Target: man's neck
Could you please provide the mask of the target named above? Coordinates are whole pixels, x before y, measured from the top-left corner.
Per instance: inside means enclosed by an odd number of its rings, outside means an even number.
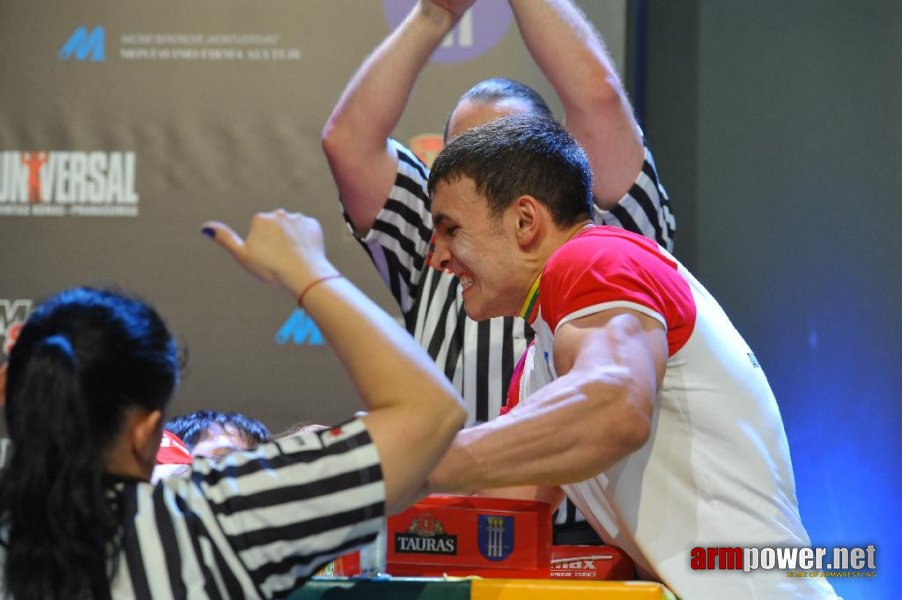
[[[531,323],[534,319],[536,313],[538,298],[538,292],[540,277],[552,255],[562,246],[581,233],[595,225],[588,219],[584,221],[562,228],[554,227],[549,230],[547,235],[543,238],[535,252],[529,259],[531,266],[532,279],[530,287],[526,293],[518,316]]]
[[[537,268],[535,274],[536,278],[543,271],[545,266],[555,252],[562,246],[584,231],[594,226],[590,220],[586,219],[587,220],[563,227],[552,226],[542,241],[536,253],[535,258]]]

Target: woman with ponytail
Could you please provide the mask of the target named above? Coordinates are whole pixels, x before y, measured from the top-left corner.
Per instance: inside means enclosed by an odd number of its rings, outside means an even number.
[[[114,292],[85,288],[67,290],[49,299],[29,317],[0,374],[0,395],[14,452],[0,476],[0,595],[4,598],[251,598],[288,596],[324,563],[374,539],[387,513],[399,511],[412,501],[466,417],[457,395],[431,361],[406,332],[335,271],[324,255],[320,225],[311,219],[279,211],[255,216],[246,241],[218,222],[203,229],[251,273],[302,298],[305,310],[316,320],[355,383],[369,413],[329,429],[266,443],[251,451],[233,453],[221,461],[196,460],[190,478],[149,483],[167,405],[178,384],[179,369],[177,348],[160,317],[147,304]]]
[[[178,380],[176,348],[157,313],[139,302],[108,292],[79,288],[59,294],[35,311],[23,328],[9,361],[6,412],[8,430],[13,442],[13,457],[0,482],[0,515],[9,540],[5,565],[5,588],[16,598],[75,598],[90,588],[92,597],[103,597],[102,590],[108,588],[107,573],[118,555],[116,535],[121,525],[115,503],[107,502],[107,490],[115,465],[124,463],[126,452],[137,468],[147,459],[152,466],[154,455],[142,454],[142,449],[150,450],[149,440],[139,440],[129,449],[115,436],[126,422],[149,421],[140,432],[155,433],[154,415],[158,419]]]

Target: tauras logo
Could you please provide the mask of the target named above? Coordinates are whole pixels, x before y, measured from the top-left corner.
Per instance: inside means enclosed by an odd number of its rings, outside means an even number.
[[[451,536],[447,535],[432,537],[421,537],[416,535],[399,533],[395,535],[395,552],[400,553],[417,553],[430,554],[453,555],[457,553],[456,544],[456,536]]]
[[[61,216],[67,214],[93,216],[137,216],[139,197],[135,189],[136,169],[136,156],[134,152],[103,151],[14,151],[0,151],[0,214],[20,216]]]
[[[413,553],[451,555],[457,555],[457,536],[446,534],[442,523],[436,519],[431,514],[425,513],[413,519],[406,533],[396,533],[394,539],[394,552],[399,553]]]

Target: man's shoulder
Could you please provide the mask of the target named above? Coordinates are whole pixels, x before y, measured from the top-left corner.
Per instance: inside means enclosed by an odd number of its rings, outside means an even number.
[[[553,273],[563,269],[578,268],[582,265],[600,267],[625,261],[669,260],[655,241],[640,235],[615,227],[599,225],[587,229],[566,242],[553,253],[545,268],[545,273]]]
[[[414,151],[395,138],[389,138],[388,142],[390,147],[395,153],[397,157],[397,169],[399,173],[404,172],[410,172],[417,179],[423,182],[424,186],[429,176],[429,168]]]

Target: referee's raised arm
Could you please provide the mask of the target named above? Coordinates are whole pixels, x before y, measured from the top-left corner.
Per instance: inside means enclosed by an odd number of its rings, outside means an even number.
[[[363,418],[380,456],[386,489],[386,509],[389,514],[400,511],[416,499],[426,478],[465,421],[466,415],[459,395],[430,358],[397,323],[340,274],[325,256],[321,228],[313,218],[279,211],[255,215],[245,240],[221,223],[206,223],[205,231],[232,254],[239,263],[260,279],[286,289],[315,321],[342,362],[363,401],[368,414]]]

